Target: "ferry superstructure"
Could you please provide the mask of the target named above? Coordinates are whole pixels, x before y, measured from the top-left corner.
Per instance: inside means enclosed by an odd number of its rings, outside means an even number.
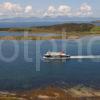
[[[64,58],[65,59],[69,59],[70,57],[70,55],[68,55],[63,52],[49,52],[51,51],[47,52],[48,53],[44,54],[43,58],[46,59],[63,59]]]

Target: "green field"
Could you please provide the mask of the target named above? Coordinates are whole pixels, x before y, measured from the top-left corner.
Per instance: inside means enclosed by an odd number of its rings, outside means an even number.
[[[94,31],[100,31],[100,26],[96,26],[91,30]]]

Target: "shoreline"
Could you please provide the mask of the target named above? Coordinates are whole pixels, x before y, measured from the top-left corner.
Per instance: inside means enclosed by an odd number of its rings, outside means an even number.
[[[80,39],[86,37],[91,37],[100,36],[100,34],[90,34],[92,35],[88,34],[90,35],[70,35],[65,37],[63,36],[0,36],[0,40],[59,40],[57,39],[66,40],[75,40]]]
[[[16,28],[12,27],[8,28],[0,28],[0,32],[6,32],[13,33],[13,34],[17,32],[19,33],[17,34],[20,34],[20,32],[26,33],[22,35],[24,36],[9,36],[11,35],[7,36],[6,35],[4,36],[0,36],[0,40],[44,40],[59,39],[79,39],[86,36],[91,36],[91,35],[93,36],[100,35],[100,26],[95,26],[92,24],[82,24],[84,23],[79,24],[69,23],[71,24],[64,23],[66,24],[60,24],[48,26],[44,26],[32,27],[20,27]],[[56,35],[48,36],[28,36],[28,32],[30,34],[35,34],[33,33],[38,34],[43,33],[45,34],[50,33],[48,34],[52,33],[57,35],[55,36]]]
[[[52,40],[63,39],[61,40],[65,39],[67,40],[68,39],[79,39],[81,37],[76,35],[72,36],[71,34],[71,36],[67,36],[67,39],[65,36],[64,38],[61,36],[0,36],[0,40]]]
[[[0,98],[4,98],[2,99],[0,99],[1,100],[82,100],[80,99],[84,100],[82,99],[86,100],[90,99],[91,100],[99,100],[100,98],[100,90],[97,90],[90,88],[82,86],[78,86],[70,88],[62,88],[53,86],[50,86],[46,87],[37,89],[33,89],[25,91],[9,92],[5,91],[7,92],[0,91]]]

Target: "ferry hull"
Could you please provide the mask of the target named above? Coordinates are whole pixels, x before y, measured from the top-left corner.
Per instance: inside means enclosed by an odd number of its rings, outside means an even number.
[[[44,55],[43,59],[50,59],[61,60],[59,59],[63,60],[62,59],[66,60],[70,59],[70,56],[66,57],[45,57]]]

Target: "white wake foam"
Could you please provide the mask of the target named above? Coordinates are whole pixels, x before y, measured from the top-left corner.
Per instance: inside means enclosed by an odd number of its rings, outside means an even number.
[[[100,59],[100,54],[99,56],[95,56],[89,55],[91,56],[72,56],[69,58],[74,59]]]

